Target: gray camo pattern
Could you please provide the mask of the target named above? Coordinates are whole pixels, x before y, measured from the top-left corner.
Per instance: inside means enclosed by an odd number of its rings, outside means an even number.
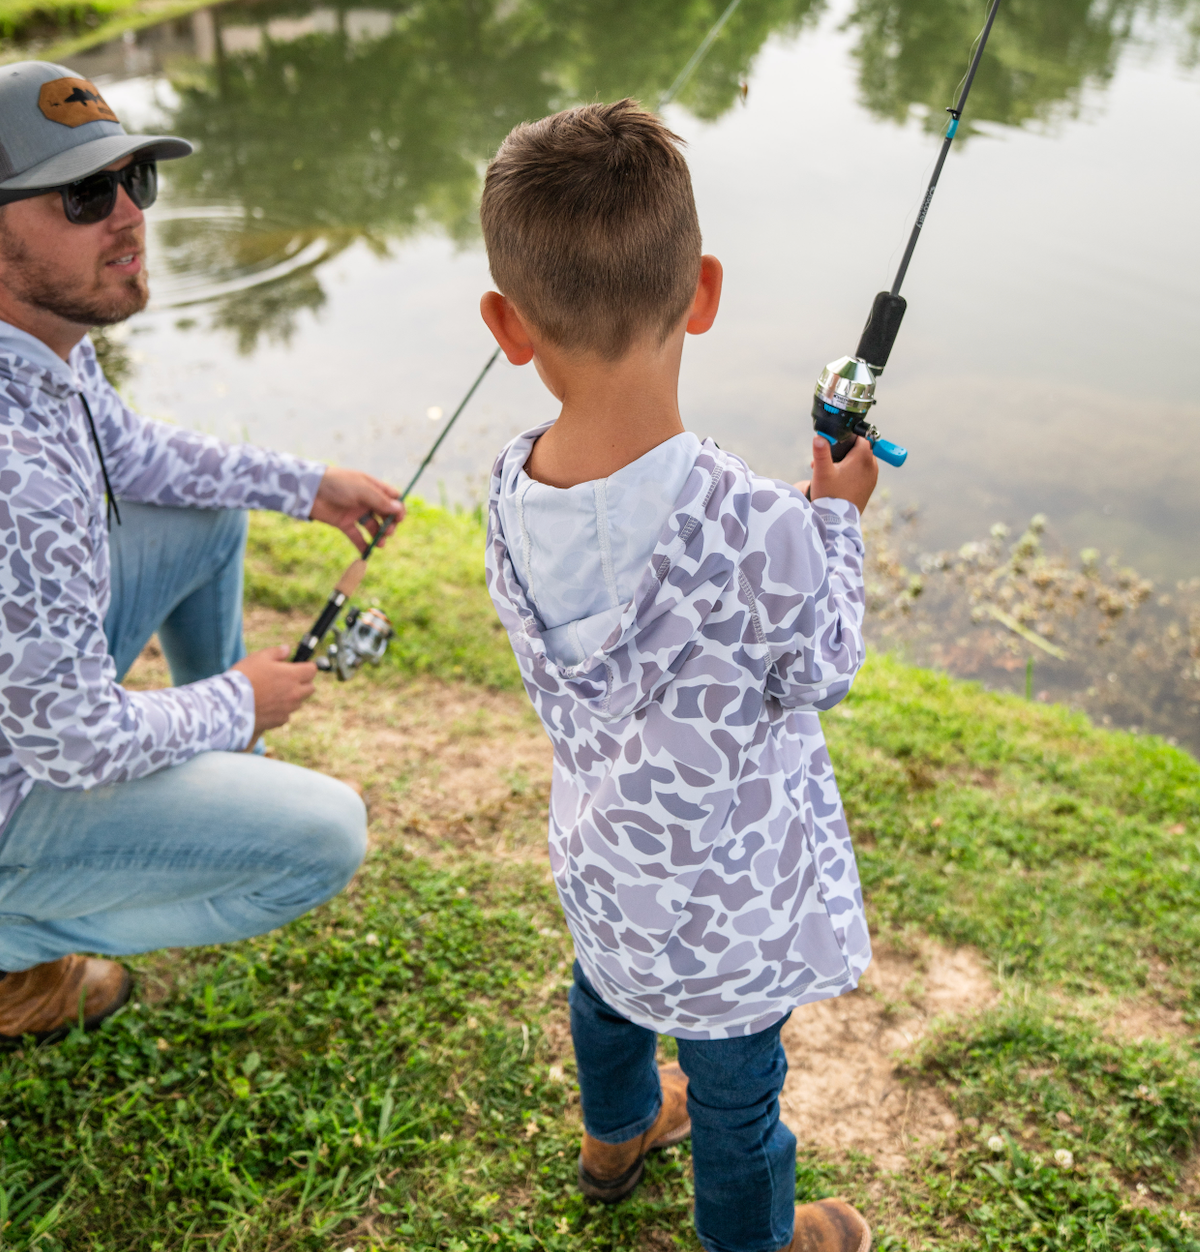
[[[739,459],[706,440],[623,619],[599,650],[575,667],[559,667],[546,654],[539,621],[516,576],[500,521],[500,492],[511,490],[542,427],[519,437],[503,451],[492,472],[486,563],[489,591],[511,641],[525,686],[555,748],[548,842],[553,873],[581,965],[605,1001],[640,1026],[687,1039],[724,1038],[763,1030],[797,1006],[852,990],[871,959],[855,855],[817,713],[843,699],[863,661],[863,546],[856,507],[843,500],[807,501],[790,486],[757,476]]]
[[[84,394],[94,417],[116,497],[142,503],[209,508],[265,508],[307,518],[324,470],[321,464],[247,445],[228,445],[215,438],[139,416],[126,407],[102,373],[90,341],[85,338],[68,359],[80,386],[76,389],[23,357],[0,352],[0,830],[37,780],[62,788],[86,788],[140,777],[210,749],[239,749],[247,745],[254,723],[253,691],[244,675],[234,671],[179,688],[134,693],[119,686],[102,627],[111,594],[104,484],[80,399]]]

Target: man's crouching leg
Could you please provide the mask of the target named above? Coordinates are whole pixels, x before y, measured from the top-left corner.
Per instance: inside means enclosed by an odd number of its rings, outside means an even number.
[[[110,962],[87,961],[72,954],[82,951],[118,956],[161,948],[234,942],[281,926],[329,899],[349,882],[366,852],[366,814],[361,800],[347,785],[311,770],[247,754],[212,752],[145,778],[79,793],[38,784],[14,814],[0,840],[0,971],[0,1037],[51,1036],[80,1019],[93,1026],[123,1003],[129,988]]]

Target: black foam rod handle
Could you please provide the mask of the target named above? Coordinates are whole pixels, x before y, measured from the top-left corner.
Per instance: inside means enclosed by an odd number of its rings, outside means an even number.
[[[883,291],[875,297],[870,315],[862,333],[856,354],[858,358],[865,361],[878,374],[886,365],[904,315],[907,303],[902,296]]]

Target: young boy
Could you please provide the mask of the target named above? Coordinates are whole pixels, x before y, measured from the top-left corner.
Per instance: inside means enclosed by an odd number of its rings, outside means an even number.
[[[863,660],[860,514],[875,487],[876,461],[861,439],[839,465],[816,438],[811,494],[753,474],[742,460],[684,430],[676,397],[684,333],[706,332],[718,311],[722,267],[704,255],[688,171],[673,134],[631,100],[578,108],[514,129],[488,169],[481,212],[492,275],[501,290],[483,296],[482,315],[511,362],[534,366],[563,409],[556,421],[518,436],[499,456],[491,483],[487,575],[490,591],[555,752],[550,821],[550,862],[576,948],[571,1015],[585,1129],[578,1176],[586,1195],[614,1203],[636,1188],[647,1152],[693,1136],[696,1228],[709,1252],[867,1252],[871,1231],[843,1200],[795,1206],[795,1138],[779,1121],[778,1098],[787,1069],[779,1032],[794,1007],[853,989],[871,957],[854,855],[817,714],[843,698]],[[657,1033],[677,1039],[679,1064],[656,1068]]]

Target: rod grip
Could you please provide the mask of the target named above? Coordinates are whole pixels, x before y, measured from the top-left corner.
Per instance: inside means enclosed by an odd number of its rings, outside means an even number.
[[[876,374],[881,373],[886,365],[900,327],[907,305],[905,298],[887,291],[877,293],[856,351],[856,356],[867,363]]]
[[[332,625],[347,597],[343,592],[335,590],[311,628],[310,632],[302,638],[291,659],[293,663],[310,660],[324,636]]]

